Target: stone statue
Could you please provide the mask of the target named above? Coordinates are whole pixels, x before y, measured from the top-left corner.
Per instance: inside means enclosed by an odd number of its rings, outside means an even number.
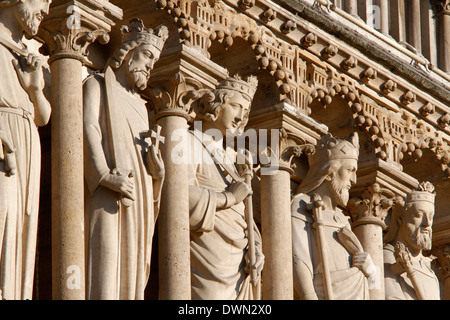
[[[428,182],[422,182],[417,189],[411,192],[402,204],[402,200],[393,208],[391,222],[389,229],[385,236],[384,258],[385,288],[386,300],[440,300],[440,292],[439,281],[431,267],[432,259],[423,255],[423,250],[431,250],[432,242],[432,227],[435,208],[435,199],[434,186]]]
[[[0,288],[4,299],[32,299],[33,289],[38,219],[41,159],[40,140],[37,127],[46,125],[49,121],[51,112],[50,104],[43,94],[44,83],[42,62],[38,55],[31,54],[22,41],[24,34],[31,37],[36,35],[41,21],[49,11],[50,1],[40,0],[0,0],[0,67],[1,71],[0,90],[0,231]]]
[[[86,188],[86,215],[87,267],[86,272],[87,282],[87,299],[143,299],[146,285],[149,277],[152,243],[155,224],[159,210],[160,193],[165,171],[158,146],[162,138],[157,134],[153,135],[149,133],[149,119],[146,103],[137,92],[146,88],[154,64],[158,59],[168,36],[168,28],[162,25],[154,30],[146,28],[141,20],[133,19],[128,26],[122,26],[123,42],[108,63],[104,74],[95,74],[86,80],[84,86],[85,173]],[[157,137],[155,143],[149,140],[153,136]]]
[[[253,299],[258,295],[257,284],[264,260],[262,255],[260,234],[252,219],[246,219],[246,209],[245,200],[252,192],[251,187],[241,175],[242,170],[249,167],[248,155],[243,157],[248,161],[237,161],[237,155],[234,149],[226,146],[226,137],[241,135],[247,122],[252,100],[257,87],[257,80],[254,76],[244,80],[238,76],[226,78],[211,95],[205,95],[200,104],[196,119],[194,130],[190,131],[191,153],[189,165],[189,192],[191,243],[191,269],[192,299],[215,300]],[[252,247],[256,252],[253,262],[249,255]],[[250,241],[251,235],[254,235],[254,242]],[[198,123],[202,124],[200,129]]]
[[[368,277],[376,271],[369,253],[364,252],[360,243],[350,228],[349,218],[343,214],[342,209],[346,207],[349,199],[349,190],[356,181],[357,162],[359,155],[359,139],[357,134],[353,133],[346,139],[336,139],[329,134],[324,136],[319,140],[314,152],[309,159],[310,168],[291,203],[293,248],[294,290],[295,298],[304,300],[317,299],[336,299],[343,300],[368,299]]]

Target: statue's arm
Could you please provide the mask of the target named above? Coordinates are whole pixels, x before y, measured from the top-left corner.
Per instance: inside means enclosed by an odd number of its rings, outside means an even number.
[[[38,126],[43,126],[47,125],[50,119],[51,113],[51,106],[49,102],[44,95],[42,90],[32,95],[29,95],[35,109],[35,124]]]
[[[101,182],[111,171],[107,163],[102,144],[102,135],[103,135],[100,124],[102,98],[103,100],[102,87],[103,84],[100,78],[94,77],[90,77],[85,83],[83,87],[83,102],[84,140],[85,178],[91,193],[95,191]]]
[[[405,300],[406,298],[400,283],[400,277],[398,273],[399,272],[395,272],[395,263],[396,261],[393,252],[385,249],[384,252],[384,271],[385,293],[385,300]]]
[[[12,62],[16,70],[20,82],[25,91],[27,92],[31,102],[33,103],[35,113],[34,118],[35,124],[38,126],[43,126],[49,123],[51,112],[51,105],[43,93],[44,85],[44,79],[41,60],[37,55],[30,54],[26,57],[21,57],[20,60],[13,60]]]

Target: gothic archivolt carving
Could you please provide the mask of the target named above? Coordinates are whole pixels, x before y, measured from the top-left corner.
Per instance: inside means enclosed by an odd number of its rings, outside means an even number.
[[[236,37],[246,40],[253,50],[260,69],[269,71],[280,91],[280,100],[295,105],[309,113],[307,105],[310,99],[316,95],[324,105],[331,103],[336,89],[311,91],[308,97],[307,80],[315,86],[320,86],[322,77],[305,80],[305,60],[309,60],[305,51],[315,54],[326,60],[333,58],[333,66],[345,70],[349,76],[379,92],[395,104],[417,110],[423,115],[427,114],[426,118],[429,122],[438,124],[442,128],[447,128],[450,116],[440,107],[420,106],[416,103],[425,100],[414,88],[408,88],[387,77],[384,71],[363,61],[363,59],[332,44],[319,33],[308,29],[296,18],[276,7],[264,7],[264,3],[255,3],[251,1],[240,1],[236,6],[241,9],[236,12],[226,5],[235,6],[233,1],[220,2],[196,1],[186,1],[179,8],[174,1],[158,0],[156,4],[158,8],[165,10],[170,14],[178,26],[180,41],[187,45],[198,47],[209,58],[208,50],[214,40],[221,43],[225,51],[234,44]],[[355,117],[356,124],[374,135],[373,140],[378,151],[377,157],[387,159],[390,153],[379,134],[382,130],[373,124],[375,119],[364,113],[360,105],[351,102],[356,90],[350,90],[348,94]],[[254,18],[253,11],[258,6],[266,8]],[[305,34],[296,40],[292,36],[294,30]],[[274,36],[274,32],[280,32],[287,37]],[[431,117],[429,109],[440,116]],[[273,20],[280,20],[277,28]],[[398,153],[396,158],[402,158],[402,154]],[[263,25],[255,24],[259,20]],[[418,150],[415,155],[421,155]],[[396,163],[402,159],[395,159]]]

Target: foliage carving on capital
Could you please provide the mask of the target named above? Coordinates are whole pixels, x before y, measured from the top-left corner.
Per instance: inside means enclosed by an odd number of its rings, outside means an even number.
[[[94,42],[98,41],[102,44],[107,44],[110,39],[109,35],[106,31],[102,30],[89,31],[83,30],[79,30],[75,31],[71,30],[66,33],[59,31],[53,34],[49,34],[45,36],[47,53],[50,55],[50,62],[58,58],[69,57],[78,59],[84,62],[88,53],[87,47]]]
[[[351,215],[353,222],[353,227],[363,224],[378,224],[384,229],[386,228],[385,219],[389,210],[393,207],[397,200],[393,192],[383,187],[376,183],[363,190],[360,197],[354,197],[349,200],[348,209]]]
[[[434,246],[432,249],[432,254],[437,257],[436,262],[437,266],[441,268],[443,276],[443,280],[450,276],[450,247],[449,243],[441,246]]]
[[[107,44],[110,40],[109,32],[116,21],[122,19],[122,10],[114,5],[108,3],[101,5],[97,4],[80,2],[69,2],[56,5],[51,7],[49,17],[42,22],[38,35],[45,43],[42,49],[44,53],[50,55],[50,62],[60,58],[75,58],[87,64],[88,46],[96,41],[102,44]]]
[[[259,157],[261,161],[261,165],[265,167],[276,167],[287,171],[295,176],[296,166],[294,159],[302,157],[304,155],[308,156],[313,153],[315,149],[314,145],[306,142],[295,134],[289,132],[284,128],[271,131],[279,133],[276,137],[271,134],[270,141],[265,149],[261,150]],[[277,139],[279,141],[273,141],[273,139]]]
[[[208,90],[202,88],[202,84],[198,81],[190,77],[187,77],[178,71],[166,82],[164,86],[155,87],[148,90],[151,106],[155,113],[157,119],[166,115],[176,115],[184,117],[189,121],[193,118],[193,103],[199,100]]]
[[[434,6],[434,7],[436,14],[440,15],[443,14],[450,14],[450,0],[432,0],[431,2]]]

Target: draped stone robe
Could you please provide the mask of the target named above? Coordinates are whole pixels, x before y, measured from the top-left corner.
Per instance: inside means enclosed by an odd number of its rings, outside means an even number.
[[[384,258],[385,280],[385,284],[386,300],[418,300],[418,296],[411,280],[408,276],[406,272],[402,271],[398,272],[396,267],[395,250],[393,244],[386,244],[384,247]],[[421,254],[418,256],[412,258],[413,267],[416,272],[415,275],[418,284],[425,300],[441,300],[440,284],[438,278],[431,267],[431,263],[432,259]]]
[[[245,259],[248,249],[247,223],[245,217],[245,207],[243,202],[226,209],[216,209],[217,193],[225,191],[233,181],[231,177],[223,167],[215,163],[211,154],[194,134],[190,132],[189,139],[191,143],[189,167],[190,202],[191,254],[191,271],[192,299],[211,300],[218,300],[253,299],[253,291],[249,276],[245,270],[246,264]],[[228,156],[228,170],[233,170],[237,173],[232,154],[226,153],[221,145],[208,145],[209,147],[220,155]],[[260,245],[260,234],[255,227],[255,237]],[[196,132],[196,135],[201,136],[202,132]]]
[[[330,211],[324,210],[322,216],[324,221],[325,253],[329,258],[329,264],[333,295],[335,300],[363,300],[368,299],[369,295],[368,290],[368,282],[364,274],[356,267],[351,267],[352,260],[352,256],[342,244],[337,237],[337,233],[342,227],[350,228],[349,219],[340,211]],[[292,227],[293,247],[294,291],[296,299],[303,299],[303,293],[300,289],[300,282],[305,280],[299,275],[298,268],[307,268],[309,275],[313,281],[316,294],[321,301],[325,298],[323,275],[320,253],[317,242],[316,233],[312,214],[309,213],[305,206],[309,203],[310,196],[303,194],[297,194],[291,202]]]
[[[0,246],[1,250],[0,263],[0,288],[5,299],[32,299],[36,250],[38,217],[40,182],[41,154],[40,138],[34,120],[34,107],[27,93],[22,87],[15,69],[12,63],[12,59],[19,59],[19,56],[12,52],[0,43],[0,66],[1,70],[0,83],[0,126],[15,149],[13,160],[16,162],[16,175],[7,176],[5,168],[4,153],[0,154],[0,212]]]
[[[152,241],[158,210],[154,206],[152,178],[148,170],[145,157],[150,141],[143,138],[141,134],[149,130],[149,123],[147,109],[143,100],[129,93],[113,78],[109,85],[115,97],[109,101],[115,104],[113,108],[105,103],[105,81],[102,75],[96,75],[86,81],[96,81],[101,89],[101,103],[85,103],[84,110],[85,145],[86,216],[87,278],[87,299],[144,299],[144,291],[149,277],[150,269]],[[135,200],[129,207],[122,205],[118,193],[99,185],[102,178],[114,169],[111,147],[106,108],[121,113],[115,118],[120,120],[112,124],[111,130],[115,130],[122,139],[121,143],[116,144],[122,169],[132,170],[134,174],[134,194]]]

